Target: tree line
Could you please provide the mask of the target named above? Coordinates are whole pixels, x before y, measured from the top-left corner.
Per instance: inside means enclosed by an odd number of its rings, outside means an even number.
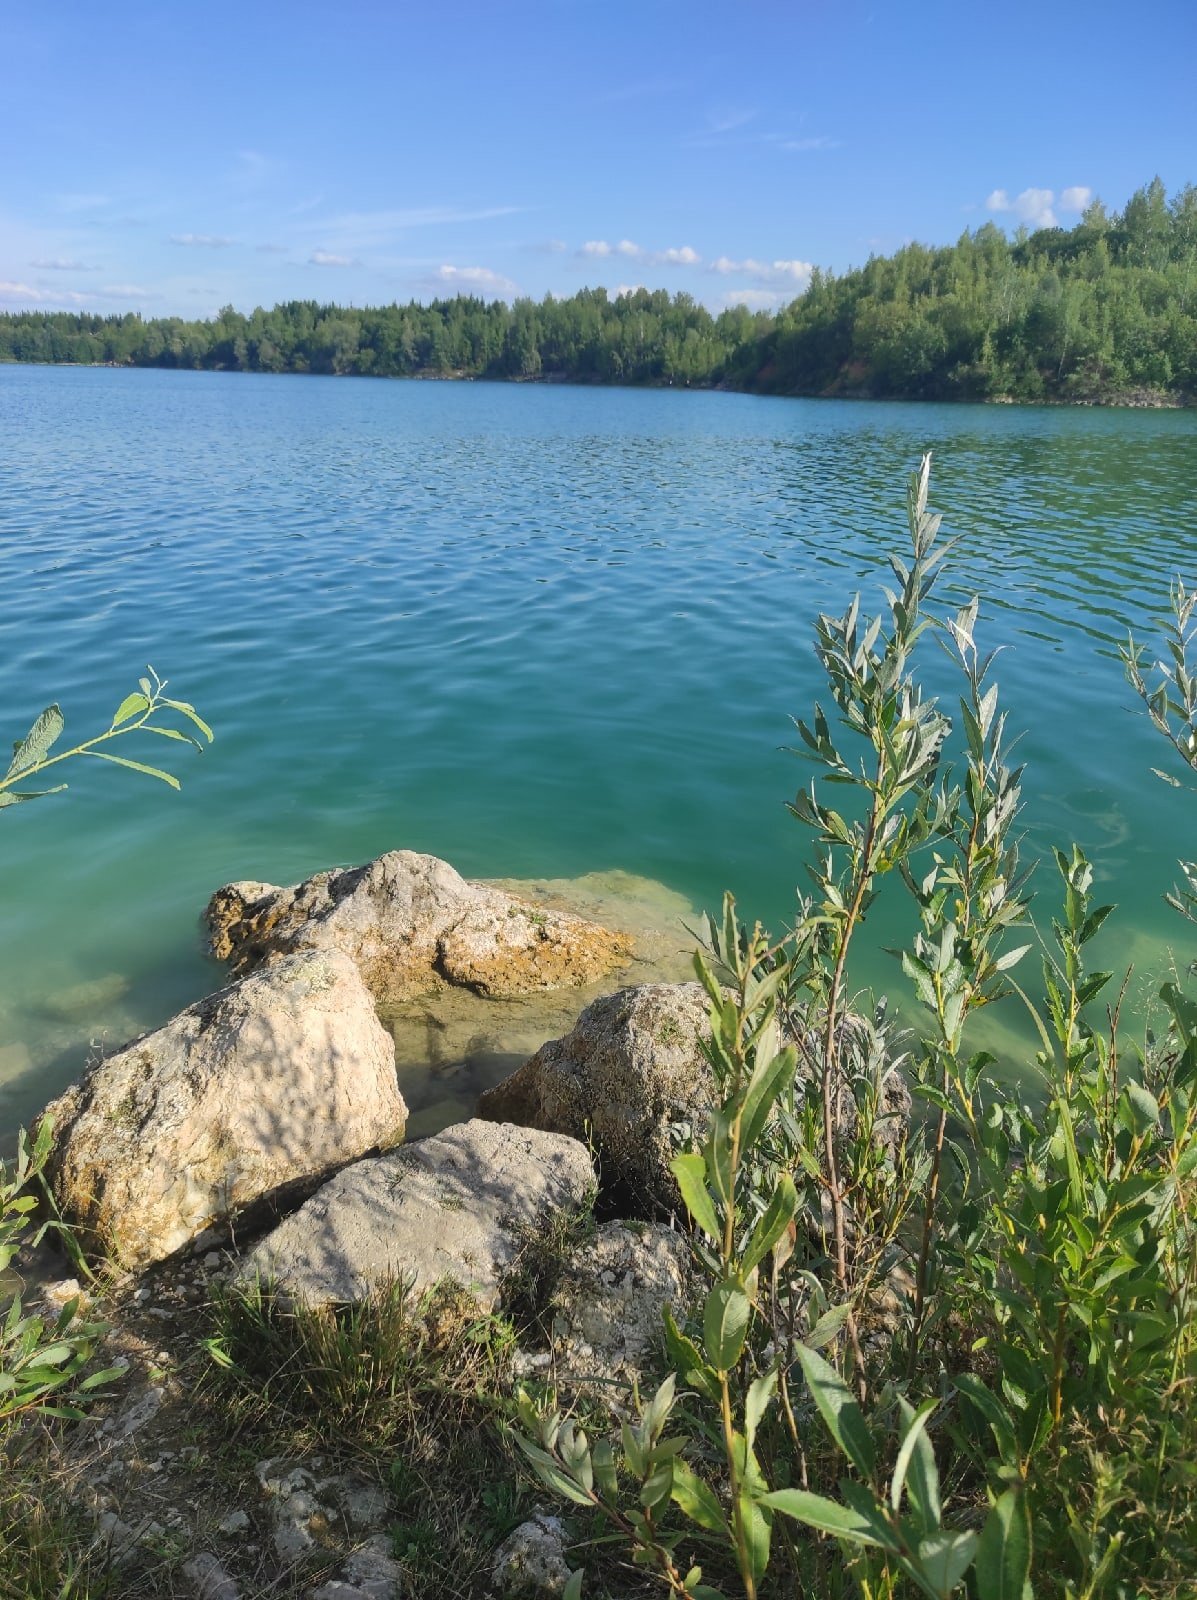
[[[773,315],[736,306],[714,315],[689,294],[641,289],[612,298],[603,288],[587,288],[568,298],[516,299],[512,304],[464,296],[368,309],[296,300],[244,315],[229,306],[209,320],[56,312],[0,314],[0,360],[374,376],[425,376],[730,387],[770,393],[940,399],[1111,400],[1141,396],[1182,400],[1197,397],[1197,186],[1187,184],[1170,199],[1158,178],[1134,194],[1120,213],[1094,201],[1076,226],[1006,234],[992,222],[964,233],[956,244],[935,249],[915,243],[840,275],[816,271],[804,292]]]

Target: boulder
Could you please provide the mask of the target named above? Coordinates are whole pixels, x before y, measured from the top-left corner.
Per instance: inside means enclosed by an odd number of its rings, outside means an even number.
[[[255,1247],[243,1261],[239,1277],[273,1282],[283,1294],[307,1305],[356,1302],[396,1280],[409,1281],[416,1292],[448,1281],[465,1289],[484,1310],[493,1308],[526,1240],[542,1228],[553,1212],[581,1207],[593,1192],[596,1177],[587,1151],[576,1139],[473,1119],[378,1158],[362,1161],[340,1172]]]
[[[568,1540],[564,1524],[557,1516],[539,1512],[516,1528],[495,1553],[492,1569],[494,1587],[503,1600],[545,1600],[562,1594],[572,1574],[565,1555]]]
[[[351,960],[334,950],[294,954],[194,1004],[161,1028],[93,1065],[82,1079],[49,1107],[58,1137],[52,1174],[56,1198],[63,1213],[124,1264],[135,1268],[168,1257],[212,1225],[219,1225],[267,1196],[305,1186],[374,1148],[387,1148],[402,1138],[407,1112],[396,1081],[392,1040],[377,1019],[370,996]]]
[[[320,873],[290,889],[251,881],[227,885],[215,894],[206,912],[213,953],[243,973],[268,959],[301,949],[335,949],[353,958],[378,1005],[390,1006],[457,984],[494,999],[540,990],[585,984],[628,962],[632,953],[632,939],[559,909],[539,908],[505,890],[464,880],[451,866],[435,857],[395,850],[362,867]]]
[[[698,984],[646,984],[599,998],[583,1011],[571,1033],[544,1046],[517,1072],[479,1098],[479,1115],[594,1141],[604,1188],[616,1190],[626,1211],[648,1217],[677,1207],[677,1193],[667,1164],[690,1129],[704,1130],[716,1097],[713,1074],[700,1045],[709,1034],[706,994]]]
[[[628,1413],[633,1384],[652,1383],[652,1370],[661,1350],[664,1310],[669,1306],[680,1324],[685,1319],[690,1273],[690,1250],[685,1238],[661,1224],[612,1222],[600,1226],[560,1273],[553,1296],[552,1342],[554,1374],[559,1384],[572,1394],[586,1394],[620,1416]]]
[[[651,1218],[678,1211],[681,1202],[668,1163],[691,1134],[702,1137],[718,1098],[714,1076],[702,1046],[710,1035],[706,995],[698,984],[644,984],[601,997],[584,1009],[570,1034],[546,1044],[510,1077],[480,1095],[478,1115],[588,1139],[596,1149],[603,1189],[615,1201],[620,1215]],[[851,1080],[873,1079],[880,1085],[875,1139],[889,1157],[905,1136],[912,1101],[901,1071],[883,1054],[884,1038],[865,1018],[849,1012],[839,1023],[840,1046]],[[853,1127],[858,1108],[846,1089],[836,1107],[836,1125],[842,1137]],[[807,1033],[808,1048],[799,1051],[798,1092],[808,1069],[803,1065],[822,1045],[815,1033]]]

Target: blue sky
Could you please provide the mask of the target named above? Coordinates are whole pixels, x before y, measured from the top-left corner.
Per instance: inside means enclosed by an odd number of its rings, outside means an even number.
[[[131,310],[193,317],[296,297],[369,304],[452,293],[567,295],[584,285],[683,288],[715,309],[736,300],[769,308],[801,290],[812,263],[839,270],[914,238],[940,244],[985,221],[1071,224],[1089,193],[1117,206],[1157,172],[1171,191],[1197,178],[1197,5],[1194,1],[897,5],[876,0],[683,0],[518,0],[422,4],[145,0],[22,5],[0,3],[5,58],[0,179],[0,309]]]

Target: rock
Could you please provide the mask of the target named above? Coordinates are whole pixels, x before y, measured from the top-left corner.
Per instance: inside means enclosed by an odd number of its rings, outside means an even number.
[[[669,1306],[681,1322],[687,1300],[690,1254],[686,1239],[661,1224],[612,1223],[601,1225],[593,1238],[581,1247],[560,1274],[553,1298],[552,1340],[556,1375],[561,1387],[593,1397],[618,1414],[623,1414],[633,1385],[647,1377],[661,1346],[664,1309]]]
[[[329,1531],[335,1518],[334,1508],[319,1498],[314,1474],[304,1467],[273,1459],[258,1464],[256,1469],[259,1481],[271,1502],[274,1547],[279,1557],[286,1562],[296,1562],[314,1548]]]
[[[215,1556],[209,1553],[201,1553],[183,1564],[182,1572],[197,1600],[240,1600],[240,1589]]]
[[[115,1415],[103,1424],[103,1431],[119,1442],[130,1437],[158,1414],[163,1402],[164,1389],[157,1385],[150,1385],[130,1398]]]
[[[77,1301],[80,1313],[84,1312],[89,1308],[91,1300],[90,1295],[77,1278],[68,1278],[44,1284],[40,1288],[41,1296],[48,1309],[56,1314],[61,1312],[70,1301]]]
[[[386,1526],[394,1512],[393,1500],[376,1485],[351,1473],[318,1479],[315,1472],[320,1460],[316,1457],[306,1466],[282,1457],[257,1462],[256,1475],[271,1504],[274,1548],[281,1559],[292,1564],[319,1546],[327,1546],[333,1534],[344,1527],[373,1530]],[[388,1536],[375,1533],[349,1555],[339,1580],[322,1585],[312,1593],[311,1600],[392,1600],[398,1595],[399,1566],[390,1558]]]
[[[343,1573],[363,1600],[396,1600],[400,1592],[401,1570],[399,1563],[390,1555],[390,1538],[382,1533],[366,1541],[351,1554],[344,1566]]]
[[[111,973],[95,979],[80,982],[39,997],[36,1003],[36,1011],[53,1020],[76,1022],[100,1018],[129,992],[130,979],[125,974]]]
[[[715,1098],[714,1078],[699,1041],[709,1035],[706,997],[699,985],[646,984],[599,998],[584,1010],[570,1035],[546,1044],[511,1077],[479,1097],[480,1116],[594,1140],[604,1189],[615,1188],[630,1212],[650,1216],[677,1208],[676,1187],[667,1165],[689,1128],[704,1129]]]
[[[710,1036],[706,996],[699,985],[653,984],[629,988],[598,998],[582,1012],[571,1034],[546,1044],[513,1075],[479,1097],[478,1115],[589,1139],[596,1147],[603,1190],[617,1198],[622,1214],[649,1218],[678,1210],[681,1202],[668,1163],[691,1133],[703,1135],[716,1102],[717,1087],[701,1043]],[[882,1053],[883,1038],[864,1017],[848,1013],[839,1024],[840,1049],[853,1063],[847,1079],[874,1078],[879,1087],[876,1140],[889,1156],[905,1136],[911,1108],[910,1092],[901,1073]],[[846,1089],[835,1112],[841,1137],[851,1131],[858,1109]],[[800,1053],[796,1087],[802,1092],[809,1047]]]
[[[492,1569],[493,1582],[499,1594],[506,1600],[531,1600],[536,1597],[561,1595],[572,1573],[565,1558],[566,1536],[561,1519],[540,1512],[513,1531],[496,1553]]]
[[[560,910],[538,908],[500,888],[465,881],[447,862],[411,851],[394,851],[358,868],[323,872],[290,889],[252,882],[229,884],[215,893],[206,912],[213,953],[244,973],[269,958],[303,949],[337,950],[353,958],[377,1003],[390,1006],[457,984],[493,998],[591,982],[631,958],[632,939]]]
[[[585,1148],[572,1138],[473,1120],[379,1158],[363,1161],[341,1172],[271,1233],[244,1260],[239,1276],[274,1280],[283,1292],[309,1305],[358,1301],[392,1280],[409,1279],[418,1291],[448,1279],[469,1290],[483,1309],[491,1309],[528,1233],[540,1227],[555,1210],[580,1207],[594,1188],[594,1170]]]
[[[242,1509],[236,1509],[223,1518],[217,1525],[220,1532],[230,1536],[244,1531],[249,1528],[251,1520],[248,1514]]]
[[[392,1044],[350,959],[332,950],[293,955],[192,1005],[164,1026],[98,1064],[49,1108],[57,1130],[52,1182],[62,1212],[126,1265],[136,1267],[166,1258],[208,1228],[279,1190],[304,1185],[373,1148],[390,1146],[402,1136],[407,1112],[396,1082]]]
[[[390,1554],[390,1541],[386,1535],[379,1535],[367,1541],[350,1555],[344,1566],[342,1578],[329,1581],[312,1591],[311,1600],[398,1600],[402,1574],[400,1565]]]

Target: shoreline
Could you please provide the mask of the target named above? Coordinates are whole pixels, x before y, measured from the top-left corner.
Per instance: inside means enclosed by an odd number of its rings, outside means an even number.
[[[1008,395],[980,397],[881,395],[865,392],[839,392],[763,389],[721,381],[709,383],[674,382],[666,380],[633,383],[558,374],[523,376],[424,371],[400,374],[358,373],[314,373],[310,371],[249,371],[235,367],[168,366],[155,363],[122,362],[28,361],[0,355],[0,366],[39,368],[67,368],[79,370],[148,371],[216,374],[230,376],[322,378],[397,382],[491,383],[506,386],[564,387],[636,391],[665,389],[691,392],[740,394],[758,398],[924,405],[1037,407],[1115,410],[1189,410],[1197,408],[1197,395],[1184,395],[1148,390],[1122,391],[1108,397],[1075,397],[1046,396],[1024,399]]]

